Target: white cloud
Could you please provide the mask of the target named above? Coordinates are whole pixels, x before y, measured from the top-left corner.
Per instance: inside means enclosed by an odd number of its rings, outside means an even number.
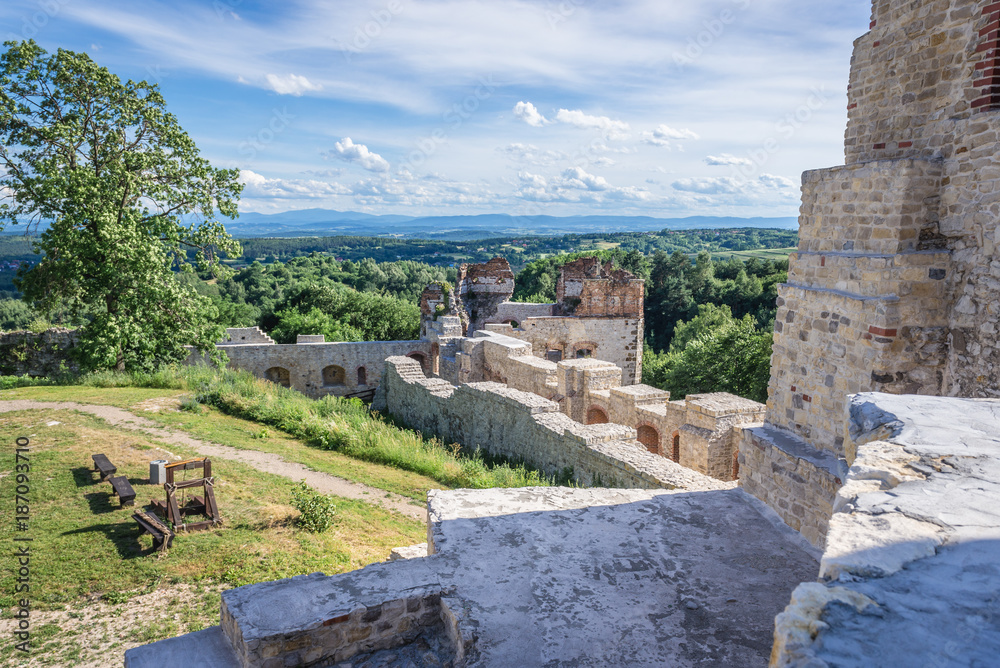
[[[676,190],[701,194],[733,194],[741,191],[740,184],[734,179],[727,177],[695,177],[693,178],[684,178],[673,182],[672,187]]]
[[[698,134],[689,129],[678,129],[662,124],[652,131],[643,133],[643,138],[646,143],[658,146],[670,148],[677,142],[684,140],[696,140],[700,138]]]
[[[322,90],[322,86],[312,83],[304,76],[293,74],[281,76],[273,74],[266,74],[266,80],[269,87],[275,92],[282,95],[288,94],[295,96],[300,96],[305,92]]]
[[[797,184],[792,180],[781,176],[764,173],[757,177],[759,181],[766,186],[774,188],[794,188]]]
[[[533,144],[516,143],[512,143],[504,147],[496,149],[505,154],[511,159],[516,161],[544,165],[551,164],[556,161],[568,157],[563,152],[546,149],[542,149]]]
[[[518,173],[518,178],[525,187],[538,188],[543,189],[547,187],[547,181],[543,176],[530,173],[530,172],[523,171]]]
[[[334,144],[334,149],[326,154],[334,156],[348,162],[356,163],[368,171],[377,172],[388,172],[390,165],[381,155],[371,152],[364,144],[355,144],[349,136]]]
[[[555,116],[556,121],[568,124],[581,129],[597,129],[607,133],[609,138],[616,139],[623,139],[628,137],[627,133],[630,127],[626,122],[614,120],[608,117],[588,115],[581,110],[574,110],[560,109]]]
[[[563,171],[560,175],[550,178],[524,171],[518,173],[519,189],[513,194],[518,199],[538,202],[585,203],[591,205],[607,204],[613,201],[644,201],[650,199],[650,193],[646,190],[632,186],[618,187],[611,185],[604,177],[590,173],[580,167],[573,167]]]
[[[532,103],[521,101],[514,106],[513,111],[515,117],[534,127],[541,127],[549,122],[537,109]]]
[[[609,184],[605,178],[591,174],[579,167],[575,167],[565,170],[563,173],[564,182],[563,183],[564,187],[588,190],[593,191],[603,191],[609,189]]]
[[[703,160],[707,165],[714,166],[749,166],[754,163],[750,160],[745,158],[741,158],[727,153],[724,153],[717,156],[708,156]]]
[[[345,194],[349,191],[341,184],[315,180],[304,180],[269,178],[251,170],[241,168],[239,179],[245,186],[242,196],[247,198],[295,200],[308,199],[325,199]]]

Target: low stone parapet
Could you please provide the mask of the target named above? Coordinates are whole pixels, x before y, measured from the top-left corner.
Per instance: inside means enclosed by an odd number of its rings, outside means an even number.
[[[948,666],[995,665],[1000,633],[996,621],[1000,605],[1000,486],[1000,401],[865,393],[851,398],[848,435],[850,451],[857,453],[836,500],[820,568],[821,582],[799,585],[785,611],[777,617],[771,666],[841,665]]]
[[[816,450],[791,433],[770,425],[744,429],[739,450],[740,487],[770,506],[789,526],[798,531],[814,546],[823,547],[836,494],[846,473],[846,464],[828,452]]]

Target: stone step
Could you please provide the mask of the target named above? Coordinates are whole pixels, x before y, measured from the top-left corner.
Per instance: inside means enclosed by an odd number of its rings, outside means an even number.
[[[266,668],[294,665],[311,665],[325,661],[342,662],[354,656],[406,645],[424,633],[442,633],[455,638],[457,631],[449,632],[442,597],[445,592],[427,559],[410,559],[390,564],[374,564],[360,570],[329,577],[319,573],[232,589],[222,593],[221,627],[232,646],[241,666]]]

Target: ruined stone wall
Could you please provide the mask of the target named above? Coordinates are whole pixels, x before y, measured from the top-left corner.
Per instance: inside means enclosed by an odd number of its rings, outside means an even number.
[[[381,378],[385,359],[390,356],[417,354],[428,364],[430,359],[430,343],[423,341],[404,341],[400,342],[371,342],[226,345],[224,350],[229,358],[228,367],[246,370],[255,375],[292,388],[314,398],[330,395],[341,396],[375,388]],[[192,356],[188,363],[203,363],[201,356]]]
[[[273,339],[257,326],[246,328],[227,328],[225,338],[216,345],[220,346],[257,344],[266,345],[275,343]]]
[[[642,346],[644,319],[613,318],[531,317],[519,321],[520,327],[516,329],[505,326],[490,326],[490,330],[531,343],[533,354],[541,358],[547,358],[553,351],[559,353],[555,357],[565,360],[576,359],[578,351],[589,351],[591,357],[614,364],[623,369],[623,383],[629,385],[641,382]]]
[[[474,383],[456,387],[440,379],[426,378],[416,363],[407,358],[388,358],[374,407],[388,412],[412,427],[437,435],[447,441],[456,442],[470,450],[480,447],[492,453],[527,462],[549,474],[560,475],[572,469],[574,479],[585,485],[600,484],[638,488],[722,489],[727,485],[648,452],[637,440],[635,429],[615,424],[583,425],[562,414],[558,404],[531,393],[519,391],[497,383]]]
[[[951,252],[952,267],[947,279],[954,296],[950,314],[944,392],[951,395],[981,397],[1000,396],[1000,333],[997,329],[997,290],[1000,285],[1000,267],[995,258],[1000,210],[1000,168],[994,159],[998,149],[997,114],[1000,109],[1000,58],[996,23],[1000,18],[1000,6],[987,0],[952,0],[937,2],[910,2],[902,0],[879,0],[873,4],[871,32],[856,40],[849,93],[849,120],[845,143],[847,164],[890,158],[915,158],[938,161],[941,170],[940,213],[936,232],[941,248]]]
[[[6,375],[40,377],[50,377],[78,370],[78,364],[72,359],[71,354],[78,344],[79,336],[78,331],[62,328],[53,328],[38,333],[27,331],[0,332],[0,375]]]
[[[585,257],[566,264],[561,268],[556,290],[559,314],[583,317],[608,317],[643,318],[644,282],[626,271],[613,269],[610,262],[603,265],[597,257]]]
[[[529,318],[550,317],[555,315],[556,304],[545,304],[514,302],[505,302],[499,306],[495,318],[496,322],[503,323],[508,323],[515,322],[519,324]],[[490,325],[485,326],[488,329]]]
[[[458,273],[458,296],[461,306],[468,318],[466,334],[471,336],[473,332],[482,329],[487,322],[497,322],[497,313],[500,305],[508,301],[514,292],[514,275],[507,260],[501,257],[496,257],[484,264],[462,264]]]
[[[788,283],[779,288],[769,399],[769,422],[797,433],[816,447],[842,454],[841,424],[847,394],[874,389],[881,391],[932,394],[941,393],[946,359],[950,258],[947,252],[925,248],[926,231],[936,224],[940,165],[916,160],[878,162],[805,173],[804,178],[799,252],[791,256]]]
[[[736,479],[734,464],[740,441],[740,433],[745,429],[759,424],[764,420],[765,406],[756,402],[726,393],[690,395],[683,401],[667,402],[670,394],[645,385],[611,389],[608,400],[611,422],[634,425],[640,439],[649,450],[667,458],[673,458],[675,437],[678,451],[677,463],[720,480],[730,481]]]
[[[765,502],[791,527],[799,532],[813,545],[821,548],[824,543],[836,493],[840,487],[846,471],[843,461],[828,451],[817,450],[791,433],[768,425],[743,429],[739,434],[740,486],[747,492]]]
[[[609,423],[635,428],[637,439],[647,451],[672,460],[694,470],[724,481],[734,480],[738,474],[735,465],[742,427],[762,423],[766,409],[762,404],[726,393],[691,395],[685,401],[669,402],[669,393],[643,384],[621,387],[622,371],[615,365],[596,359],[567,360],[556,363],[533,357],[530,344],[493,332],[481,332],[475,341],[482,357],[483,380],[502,383],[513,389],[529,392],[557,402],[563,414],[582,424]],[[676,459],[674,449],[675,437],[677,446]]]

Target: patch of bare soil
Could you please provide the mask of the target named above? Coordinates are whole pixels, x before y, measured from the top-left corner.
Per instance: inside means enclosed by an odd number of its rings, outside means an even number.
[[[135,405],[138,410],[155,413],[164,412],[179,412],[181,400],[176,397],[157,397],[145,401]]]
[[[18,656],[16,665],[31,668],[45,666],[78,666],[82,668],[120,668],[124,651],[145,644],[162,635],[172,636],[199,630],[204,626],[192,612],[201,607],[218,607],[218,595],[225,587],[218,585],[199,587],[183,584],[160,587],[154,591],[137,595],[117,604],[95,597],[58,611],[33,611],[31,618],[33,632],[31,652],[25,657]],[[0,637],[11,638],[17,620],[0,619]]]

